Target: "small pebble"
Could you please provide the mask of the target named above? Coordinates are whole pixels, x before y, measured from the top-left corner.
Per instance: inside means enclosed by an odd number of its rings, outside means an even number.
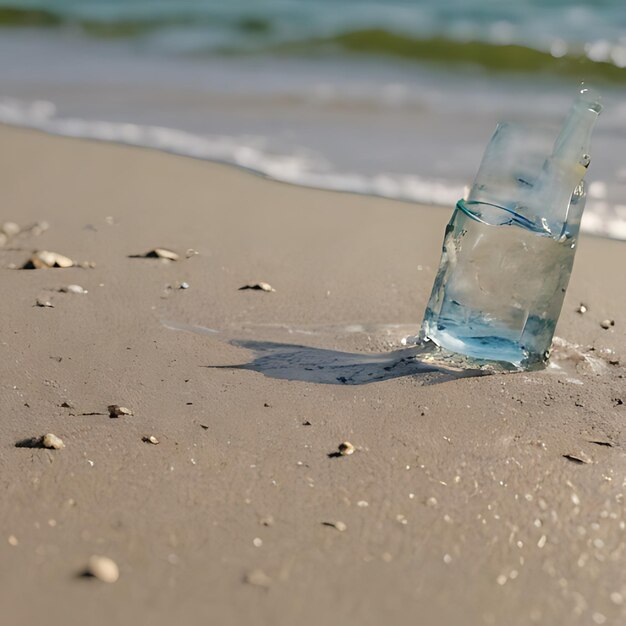
[[[143,256],[147,258],[157,258],[164,259],[172,261],[179,261],[179,255],[175,252],[171,250],[163,248],[155,248],[145,253]]]
[[[22,267],[25,269],[36,269],[59,268],[68,268],[73,266],[76,264],[71,259],[63,255],[54,252],[46,251],[36,251]]]
[[[257,537],[253,539],[253,545],[258,548],[258,547],[262,547],[263,543],[262,539],[258,537]]]
[[[266,292],[273,292],[277,291],[268,283],[264,282],[257,283],[245,285],[239,288],[239,290],[248,290],[246,289],[255,290],[260,290]]]
[[[347,526],[344,522],[340,521],[336,521],[334,522],[323,522],[323,525],[328,526],[334,528],[340,532],[343,532],[347,530]]]
[[[36,306],[39,307],[50,308],[54,308],[54,306],[49,299],[45,298],[37,298],[36,302]]]
[[[264,526],[269,527],[273,526],[275,522],[275,521],[272,515],[267,515],[261,518],[260,517],[259,523]]]
[[[119,577],[119,569],[116,563],[109,557],[95,555],[90,557],[86,570],[86,574],[106,583],[113,583],[117,581]]]
[[[20,233],[21,229],[20,229],[19,225],[13,222],[8,221],[3,224],[1,230],[8,237],[13,237]]]
[[[88,292],[82,286],[74,284],[71,284],[61,288],[58,290],[63,293],[83,294],[87,294]]]
[[[8,538],[8,542],[11,546],[15,546],[14,547],[18,545],[18,540],[14,535],[10,535]]]
[[[607,320],[603,320],[600,325],[604,329],[608,329],[615,325],[615,324],[614,320],[610,320],[606,319]]]
[[[272,582],[270,578],[263,570],[259,569],[255,569],[247,573],[244,578],[244,581],[249,584],[260,587],[268,588]]]
[[[150,435],[152,436],[144,437],[142,439],[144,442],[154,444],[152,445],[157,445],[160,443],[158,439],[154,436]]]
[[[588,311],[588,307],[584,304],[582,302],[576,310],[579,314],[583,314],[587,312]]]
[[[189,248],[186,252],[186,258],[192,258],[190,257],[200,254],[195,249]]]
[[[65,446],[64,442],[58,437],[51,433],[47,433],[49,434],[44,435],[42,439],[42,444],[45,448],[58,450],[64,448]]]
[[[343,456],[347,456],[352,455],[355,451],[354,445],[347,441],[346,441],[339,444],[338,449],[340,455]]]
[[[113,404],[108,406],[109,416],[115,418],[122,416],[132,416],[135,414],[131,410],[125,407]]]
[[[183,289],[184,290],[188,289],[190,285],[186,282],[183,282],[179,284],[179,289]]]

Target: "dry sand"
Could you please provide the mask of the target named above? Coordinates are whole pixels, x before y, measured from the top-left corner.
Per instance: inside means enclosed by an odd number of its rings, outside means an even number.
[[[399,337],[418,327],[437,263],[447,211],[379,199],[303,189],[270,182],[228,167],[124,147],[48,137],[34,132],[0,128],[0,217],[24,226],[45,219],[51,227],[41,235],[19,235],[0,250],[0,490],[0,622],[9,626],[72,624],[351,624],[498,625],[617,624],[626,618],[626,513],[624,508],[626,391],[625,368],[602,348],[626,354],[625,245],[583,237],[557,335],[584,349],[561,348],[564,370],[443,381],[374,363],[352,368],[362,354],[397,350]],[[97,267],[28,271],[5,269],[24,262],[36,248],[55,251]],[[119,565],[119,579],[113,585],[80,576],[92,555],[106,555]],[[66,445],[60,451],[15,446],[17,441],[54,432]],[[253,362],[256,353],[228,341],[271,341],[252,370],[214,367]],[[178,263],[128,257],[160,245],[182,254]],[[345,439],[357,448],[352,456],[329,457]],[[267,280],[277,291],[238,290],[242,285]],[[135,415],[109,418],[107,406],[126,405]],[[69,284],[83,285],[86,295],[53,291]],[[48,298],[54,308],[34,306],[38,297]],[[584,316],[574,311],[582,300],[590,309]],[[608,331],[599,325],[606,317],[616,321]],[[569,454],[591,462],[581,464],[563,457]],[[218,330],[187,332],[189,325]],[[185,259],[188,247],[200,254]],[[328,367],[334,358],[344,369]]]

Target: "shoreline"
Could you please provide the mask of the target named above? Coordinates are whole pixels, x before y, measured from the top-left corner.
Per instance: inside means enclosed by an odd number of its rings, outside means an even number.
[[[329,619],[351,625],[428,623],[455,626],[620,622],[626,615],[621,559],[626,547],[624,497],[626,294],[622,289],[626,249],[622,242],[583,236],[556,335],[566,340],[563,369],[439,381],[406,370],[376,382],[343,383],[332,369],[339,363],[359,367],[393,351],[406,327],[418,328],[435,273],[448,211],[406,202],[285,185],[228,166],[118,145],[55,137],[34,131],[0,126],[0,220],[26,226],[45,220],[51,226],[40,234],[19,234],[0,250],[0,277],[7,297],[0,299],[0,482],[5,494],[0,505],[0,596],[7,621],[17,626],[73,623],[90,611],[90,623],[218,624],[316,625]],[[25,271],[6,268],[23,264],[34,250],[51,250],[96,267]],[[109,556],[119,565],[120,579],[112,585],[79,576],[93,554]],[[66,444],[60,451],[15,446],[19,441],[53,432]],[[179,262],[135,257],[157,246],[177,251]],[[200,334],[164,327],[162,321],[223,331]],[[108,405],[127,406],[135,415],[110,419]],[[357,449],[352,456],[336,457],[339,444],[348,440]],[[239,290],[265,280],[277,291]],[[88,294],[59,293],[69,283],[83,286]],[[53,307],[34,306],[38,297],[48,298]],[[589,307],[584,316],[575,311],[581,301]],[[616,321],[608,330],[599,325],[605,318]]]
[[[370,172],[354,168],[355,164],[332,165],[332,155],[319,153],[306,146],[306,138],[301,136],[302,145],[283,146],[283,152],[275,146],[263,145],[268,139],[258,127],[259,136],[214,135],[199,133],[191,127],[186,129],[137,123],[57,116],[57,106],[49,101],[23,101],[5,97],[0,102],[0,124],[39,131],[55,136],[82,139],[157,150],[170,154],[234,166],[270,179],[307,188],[350,193],[439,206],[446,208],[454,205],[464,192],[462,181],[469,182],[474,174],[457,164],[445,175],[429,172],[426,176],[393,171],[386,173],[382,168]],[[620,183],[609,176],[609,181],[594,179],[588,187],[587,207],[583,217],[582,230],[587,234],[618,240],[626,240],[626,227],[624,221],[624,208],[616,199]],[[491,124],[479,116],[476,120],[486,141],[491,131]],[[463,148],[478,164],[481,154],[477,144]],[[358,141],[363,128],[356,122],[346,138]],[[215,113],[219,116],[223,114],[224,104],[204,102],[205,95],[199,99],[207,106],[216,106]],[[428,138],[426,149],[432,149],[434,138],[423,128]],[[331,125],[338,123],[329,111]],[[435,117],[434,124],[441,126],[442,122]],[[607,166],[605,154],[600,165]],[[419,161],[416,170],[421,171]]]

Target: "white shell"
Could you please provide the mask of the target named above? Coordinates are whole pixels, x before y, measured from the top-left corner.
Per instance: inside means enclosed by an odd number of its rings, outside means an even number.
[[[95,555],[89,558],[87,569],[87,573],[92,576],[103,582],[110,583],[116,582],[119,578],[119,569],[116,563],[109,557]]]

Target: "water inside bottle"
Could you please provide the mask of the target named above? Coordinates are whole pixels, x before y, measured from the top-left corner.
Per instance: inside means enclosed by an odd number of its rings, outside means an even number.
[[[576,244],[575,237],[566,232],[555,235],[512,210],[481,203],[469,203],[460,201],[446,230],[441,263],[424,318],[421,335],[446,350],[480,360],[505,362],[521,370],[545,364],[571,272]]]

